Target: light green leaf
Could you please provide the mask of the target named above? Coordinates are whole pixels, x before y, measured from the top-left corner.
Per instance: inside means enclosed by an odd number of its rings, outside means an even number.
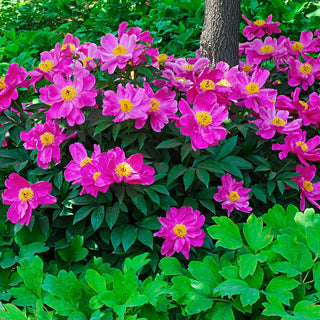
[[[235,320],[235,319],[231,304],[230,303],[216,302],[213,307],[209,312],[210,320]]]
[[[182,267],[180,263],[176,258],[172,257],[165,257],[160,260],[159,265],[160,270],[164,272],[165,275],[169,276],[180,275],[184,273],[184,269]]]
[[[258,260],[257,257],[251,254],[245,254],[238,257],[238,264],[240,268],[239,270],[239,274],[242,279],[244,279],[249,275],[253,275],[256,269]]]
[[[97,292],[97,293],[101,293],[107,290],[106,285],[106,278],[98,273],[97,271],[92,269],[88,269],[86,273],[85,279],[91,288]]]

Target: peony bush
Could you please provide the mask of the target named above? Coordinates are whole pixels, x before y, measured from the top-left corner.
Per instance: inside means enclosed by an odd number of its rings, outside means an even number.
[[[319,123],[320,32],[302,31],[299,39],[284,37],[270,14],[267,20],[248,21],[243,35],[249,40],[239,46],[240,64],[234,68],[221,61],[211,70],[198,49],[193,58],[168,56],[155,47],[150,32],[121,22],[117,35],[109,33],[101,37],[100,43],[82,42],[70,33],[51,50],[40,54],[39,64],[29,71],[15,63],[10,64],[7,71],[0,79],[0,141],[2,145],[0,161],[2,196],[0,220],[0,246],[4,248],[0,256],[0,319],[200,319],[223,319],[227,314],[230,319],[266,319],[319,319],[319,246],[317,240],[319,220],[312,207],[320,208],[319,178],[316,163],[320,158],[318,127]]]

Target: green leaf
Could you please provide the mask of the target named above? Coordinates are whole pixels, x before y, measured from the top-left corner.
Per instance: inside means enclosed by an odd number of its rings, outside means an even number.
[[[183,181],[185,188],[186,191],[191,185],[194,179],[195,175],[195,169],[193,168],[188,168],[184,174],[183,177]]]
[[[222,163],[228,163],[239,168],[240,169],[244,170],[253,169],[253,167],[252,163],[240,157],[236,156],[228,156],[222,160]]]
[[[0,319],[3,320],[28,320],[28,319],[24,312],[20,311],[17,307],[11,304],[5,304],[3,305],[5,309],[6,310],[0,310]]]
[[[161,149],[174,148],[180,145],[182,145],[182,142],[176,139],[170,139],[166,140],[157,145],[155,149]]]
[[[235,319],[231,304],[230,303],[216,302],[213,307],[208,313],[209,316],[208,319],[213,320],[235,320]]]
[[[218,239],[216,246],[218,246],[233,250],[240,248],[244,245],[243,244],[240,233],[239,228],[230,218],[225,217],[214,217],[212,218],[217,225],[210,226],[207,230],[209,235],[214,239]]]
[[[115,203],[112,207],[108,207],[106,210],[105,216],[105,220],[108,225],[110,229],[111,230],[117,221],[120,213],[120,208],[118,203]]]
[[[149,188],[156,191],[157,192],[165,195],[170,196],[170,195],[166,187],[162,185],[152,185],[147,188]]]
[[[88,249],[82,247],[84,242],[84,238],[85,237],[77,235],[79,236],[74,237],[71,242],[70,247],[63,249],[57,251],[62,260],[66,262],[77,262],[82,260],[86,257],[88,253]]]
[[[74,217],[73,224],[75,224],[80,221],[87,217],[94,208],[92,205],[85,205],[87,206],[83,206],[78,210],[77,210]]]
[[[180,263],[176,258],[172,257],[165,257],[160,260],[159,265],[160,270],[166,275],[169,276],[181,275],[184,273],[184,269],[182,267]]]
[[[91,215],[91,224],[93,228],[94,232],[95,231],[99,228],[102,223],[104,219],[105,213],[104,206],[94,207],[92,214]]]
[[[138,231],[138,240],[143,244],[147,246],[153,250],[153,238],[154,238],[153,234],[149,229],[141,228]]]
[[[228,155],[233,151],[237,144],[237,140],[238,136],[236,135],[226,140],[225,141],[224,139],[222,143],[224,143],[218,152],[214,159],[217,161],[218,161],[224,158]]]
[[[159,205],[160,205],[160,198],[158,194],[153,190],[149,188],[145,188],[145,191],[149,198],[155,203]]]
[[[282,317],[283,316],[287,316],[288,314],[278,298],[274,295],[269,295],[268,297],[268,301],[270,302],[265,302],[261,304],[265,307],[265,308],[262,313],[263,315],[270,316],[278,316]]]
[[[206,170],[207,171],[214,173],[218,173],[223,174],[225,173],[221,166],[219,161],[214,160],[210,159],[209,159],[201,162],[196,165],[197,168]]]
[[[172,167],[168,174],[167,185],[169,185],[173,182],[177,180],[177,178],[184,174],[185,173],[187,169],[184,165],[180,164]]]
[[[248,305],[253,305],[259,298],[259,290],[255,288],[250,288],[246,282],[242,280],[238,279],[230,279],[232,280],[227,280],[218,285],[214,290],[214,293],[218,293],[222,296],[220,297],[228,296],[229,300],[233,295],[240,295],[240,300],[242,304],[243,308],[244,307]]]
[[[147,259],[149,253],[145,253],[138,255],[131,259],[130,258],[126,258],[124,264],[124,269],[123,267],[124,273],[127,273],[129,269],[130,270],[134,271],[136,273],[151,261],[151,259]]]
[[[287,278],[286,276],[277,276],[279,277],[272,278],[268,284],[265,290],[266,296],[267,294],[267,300],[271,303],[273,300],[274,302],[273,297],[270,301],[270,295],[277,297],[282,303],[288,306],[290,306],[290,302],[289,300],[294,298],[294,294],[290,291],[292,290],[299,286],[300,282],[294,279]]]
[[[210,180],[210,176],[208,172],[209,171],[207,171],[203,169],[197,168],[196,170],[196,174],[199,180],[208,188]]]
[[[145,215],[147,215],[147,206],[146,201],[142,193],[138,193],[137,195],[131,198],[135,206]]]
[[[135,227],[131,225],[126,225],[122,232],[122,236],[121,240],[124,251],[127,251],[133,244],[137,238],[138,229]]]
[[[98,273],[96,270],[88,269],[85,276],[85,279],[90,287],[95,291],[98,293],[101,293],[107,290],[106,283],[106,278]]]
[[[247,224],[246,222],[243,227],[243,232],[246,240],[250,248],[256,253],[267,246],[272,242],[273,238],[271,234],[271,228],[269,227],[264,228],[263,225],[263,221],[261,217],[257,218],[255,215],[251,214],[247,220]]]
[[[256,198],[264,203],[268,202],[266,197],[267,191],[265,187],[265,184],[257,184],[250,186],[250,187],[253,194]]]
[[[299,316],[304,319],[306,320],[313,319],[319,319],[320,317],[320,306],[318,305],[313,304],[313,302],[308,300],[301,300],[303,301],[299,301],[295,306],[293,312],[295,316]]]
[[[26,287],[28,289],[33,293],[40,298],[41,298],[41,287],[43,276],[43,261],[37,256],[35,256],[32,260],[32,261],[25,259],[20,260],[20,267],[17,267],[18,274],[20,275],[23,280]]]
[[[238,262],[239,268],[240,266],[239,273],[240,277],[243,279],[244,279],[249,275],[253,275],[256,269],[258,260],[257,257],[251,254],[245,254],[240,256],[239,257]]]

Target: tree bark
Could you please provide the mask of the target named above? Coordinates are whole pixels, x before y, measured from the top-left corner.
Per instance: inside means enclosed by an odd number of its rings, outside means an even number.
[[[203,28],[200,40],[200,49],[202,57],[207,57],[210,61],[210,66],[213,67],[220,61],[227,62],[231,67],[239,64],[239,56],[238,52],[239,44],[239,35],[241,8],[240,10],[241,0],[205,0],[205,14]]]

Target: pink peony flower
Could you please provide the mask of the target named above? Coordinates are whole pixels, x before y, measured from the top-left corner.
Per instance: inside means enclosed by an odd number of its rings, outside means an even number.
[[[205,221],[205,217],[197,210],[193,210],[191,206],[186,207],[184,206],[178,209],[173,207],[168,211],[166,213],[166,217],[157,218],[161,224],[161,229],[153,235],[156,236],[166,238],[161,249],[161,255],[172,256],[176,252],[180,252],[184,255],[186,259],[189,259],[189,254],[191,247],[202,247],[205,236],[205,232],[200,229],[203,225]]]
[[[16,173],[11,173],[5,183],[6,188],[2,194],[3,203],[6,204],[11,205],[7,213],[8,219],[13,223],[18,223],[28,225],[30,221],[32,213],[32,209],[34,209],[43,204],[51,204],[56,202],[56,198],[50,195],[52,188],[51,184],[47,181],[41,181],[36,183],[32,185],[25,179]]]
[[[305,160],[314,161],[320,161],[320,149],[315,149],[320,143],[320,136],[315,136],[307,141],[306,140],[306,132],[298,129],[298,131],[290,133],[285,137],[285,144],[272,144],[272,150],[281,150],[279,157],[281,160],[287,157],[288,153],[291,152],[297,154],[299,160],[303,164],[307,166],[310,164]]]
[[[307,53],[314,53],[318,51],[317,44],[317,40],[313,38],[313,33],[310,31],[305,30],[301,32],[299,41],[289,41],[288,46],[288,50],[290,55],[294,56],[297,60],[301,54],[304,58],[308,58],[308,56],[304,54]]]
[[[247,213],[248,213],[253,209],[249,205],[249,198],[248,193],[252,190],[243,187],[243,181],[237,183],[235,179],[232,179],[231,175],[228,173],[221,177],[222,186],[218,186],[218,193],[214,193],[214,200],[219,202],[223,202],[221,207],[228,210],[228,218],[231,212],[235,209]]]
[[[91,156],[89,157],[85,148],[82,144],[77,142],[78,143],[71,144],[69,148],[69,150],[72,156],[73,160],[71,160],[65,168],[66,168],[65,173],[64,171],[65,179],[68,181],[73,181],[72,185],[73,184],[77,184],[81,183],[82,177],[81,173],[81,169],[82,167],[92,163],[93,160],[97,160],[99,157],[101,153],[100,146],[96,145],[94,145],[94,150]]]
[[[182,134],[186,136],[190,136],[192,147],[194,150],[207,148],[209,146],[214,146],[218,144],[220,140],[225,139],[227,133],[230,133],[221,125],[228,117],[228,111],[226,107],[218,104],[214,93],[208,91],[203,94],[197,96],[194,102],[193,108],[191,108],[187,102],[182,98],[179,103],[179,108],[183,116],[178,121],[178,125],[180,128]]]
[[[262,20],[257,20],[253,22],[249,21],[245,16],[244,13],[242,16],[244,19],[248,24],[249,25],[245,27],[243,31],[243,35],[249,40],[251,40],[256,37],[262,38],[265,34],[270,35],[274,33],[281,33],[281,31],[278,27],[280,23],[281,22],[272,22],[272,14],[269,15],[266,21]]]
[[[85,117],[81,109],[86,106],[94,106],[96,103],[95,99],[97,95],[97,93],[94,87],[95,83],[95,77],[86,70],[82,70],[82,72],[77,73],[73,80],[69,77],[65,78],[60,74],[55,75],[53,79],[54,84],[46,86],[40,89],[40,100],[45,103],[51,106],[46,115],[51,119],[66,118],[69,125],[72,126],[76,124],[81,124],[85,121]]]
[[[104,94],[105,96],[102,107],[103,109],[102,114],[107,116],[112,115],[116,117],[112,120],[115,122],[122,122],[129,119],[140,119],[141,121],[146,120],[148,116],[147,112],[150,108],[150,100],[145,93],[145,90],[141,88],[135,88],[132,84],[128,83],[125,88],[120,83],[117,90],[117,93],[111,90],[107,90]]]
[[[169,121],[168,117],[174,115],[177,111],[177,101],[175,100],[176,92],[168,92],[168,88],[164,87],[158,90],[155,94],[148,83],[144,83],[145,92],[147,96],[150,100],[149,105],[149,110],[147,111],[147,115],[150,115],[150,123],[153,130],[159,133],[161,130]],[[135,128],[139,129],[142,128],[145,124],[147,120],[146,118],[137,119]]]
[[[24,145],[25,149],[29,150],[33,150],[38,149],[37,162],[38,166],[43,169],[47,169],[52,159],[56,163],[60,163],[60,148],[59,146],[63,141],[76,135],[76,132],[72,135],[67,137],[62,133],[64,129],[60,130],[59,124],[53,121],[47,120],[45,124],[37,124],[28,132],[21,132],[21,140],[25,141]]]
[[[13,63],[9,65],[9,66],[5,76],[0,78],[0,113],[7,110],[11,104],[11,100],[16,100],[18,97],[18,92],[16,87],[21,86],[27,86],[26,81],[27,75],[27,71],[23,67],[19,67],[18,63]]]

